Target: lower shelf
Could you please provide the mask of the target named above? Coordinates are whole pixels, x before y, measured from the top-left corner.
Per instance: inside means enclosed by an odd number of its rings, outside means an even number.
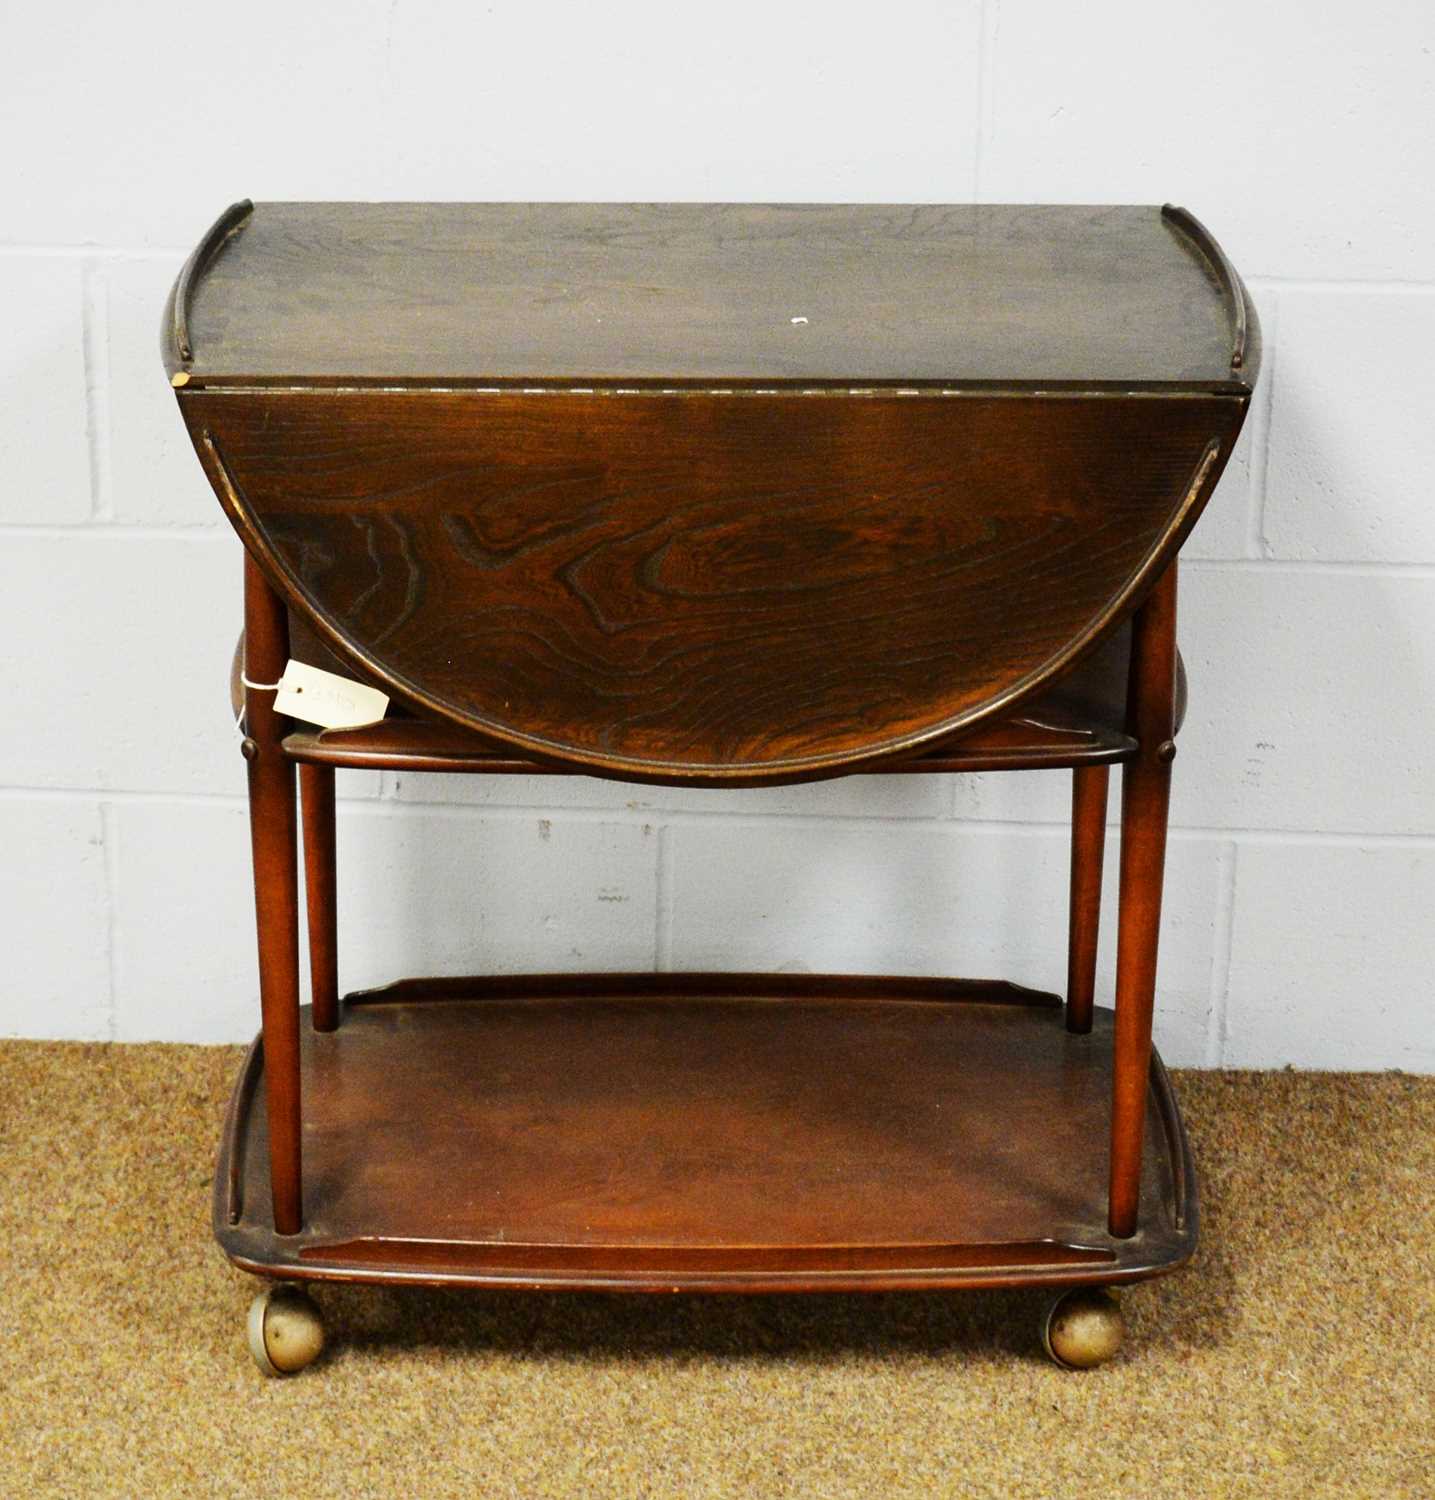
[[[260,1275],[364,1281],[646,1291],[790,1291],[1121,1282],[1169,1271],[1191,1256],[1198,1226],[1190,1155],[1165,1069],[1152,1062],[1139,1233],[1120,1241],[1105,1232],[1113,1015],[1100,1009],[1090,1035],[1068,1034],[1058,998],[995,982],[772,975],[643,975],[413,980],[348,998],[337,1032],[303,1031],[304,1231],[277,1237],[271,1223],[261,1052],[256,1042],[234,1093],[216,1175],[215,1234],[233,1262]]]

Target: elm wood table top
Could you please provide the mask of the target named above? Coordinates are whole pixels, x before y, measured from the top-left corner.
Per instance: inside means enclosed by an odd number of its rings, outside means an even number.
[[[1120,626],[1171,561],[1203,508],[1236,441],[1260,357],[1254,309],[1220,249],[1190,216],[1151,208],[264,204],[223,217],[180,275],[166,320],[167,357],[181,409],[215,492],[269,580],[326,644],[414,711],[528,757],[625,780],[746,784],[812,779],[922,754],[1034,701]]]
[[[1154,207],[758,204],[261,203],[217,248],[183,308],[192,360],[173,362],[198,382],[291,381],[792,381],[1136,386],[1162,383],[1227,391],[1250,384],[1232,365],[1231,310],[1218,263],[1184,225]]]

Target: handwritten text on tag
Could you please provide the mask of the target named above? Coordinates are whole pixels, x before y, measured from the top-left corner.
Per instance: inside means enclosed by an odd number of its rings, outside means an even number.
[[[275,711],[325,728],[338,729],[356,728],[375,723],[384,718],[389,701],[387,695],[366,685],[291,659],[286,665],[275,699]]]

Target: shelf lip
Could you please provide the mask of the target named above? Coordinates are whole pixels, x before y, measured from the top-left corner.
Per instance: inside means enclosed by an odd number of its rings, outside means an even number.
[[[241,199],[230,205],[214,221],[184,263],[169,294],[165,308],[162,347],[164,366],[174,388],[180,391],[190,384],[194,354],[190,322],[191,303],[195,289],[208,265],[226,240],[251,218],[254,206],[250,199]]]
[[[1220,244],[1201,220],[1182,206],[1166,203],[1161,210],[1162,220],[1175,226],[1196,244],[1202,254],[1212,266],[1226,302],[1231,324],[1231,341],[1230,370],[1244,372],[1249,334],[1249,322],[1244,289],[1239,276]]]
[[[254,1039],[247,1052],[227,1110],[222,1137],[222,1149],[228,1163],[227,1172],[215,1174],[215,1215],[217,1220],[222,1216],[227,1225],[234,1226],[240,1222],[244,1206],[243,1190],[245,1162],[243,1123],[248,1115],[263,1067],[262,1034]]]
[[[507,754],[474,736],[475,746],[469,751],[451,745],[423,747],[419,739],[410,750],[362,741],[365,731],[300,731],[291,732],[283,741],[284,754],[296,762],[354,769],[501,775],[566,776],[593,774],[574,766]],[[1080,739],[1074,731],[1061,731],[1067,738],[1042,744],[1037,736],[1025,747],[957,743],[945,750],[937,749],[918,756],[877,762],[863,769],[868,774],[953,774],[1009,770],[1057,769],[1122,763],[1135,757],[1139,746],[1133,737],[1102,730]],[[672,785],[740,787],[741,778],[685,776],[668,778]],[[771,777],[752,777],[753,785],[771,785]],[[663,778],[643,777],[646,784]]]
[[[734,999],[894,1001],[1009,1005],[1061,1009],[1061,996],[1003,980],[915,976],[782,973],[748,971],[616,971],[521,975],[429,976],[402,979],[345,995],[344,1006],[402,1004],[423,1001],[484,1001],[492,999],[566,999],[663,998]]]
[[[412,1280],[441,1275],[474,1286],[627,1291],[643,1293],[759,1291],[769,1293],[863,1289],[899,1289],[1010,1278],[1106,1283],[1121,1274],[1116,1251],[1050,1239],[1006,1242],[803,1247],[800,1254],[787,1246],[702,1247],[643,1244],[582,1247],[560,1245],[370,1238],[308,1244],[299,1250],[297,1275],[312,1267],[321,1280],[346,1270],[384,1269],[384,1280]]]
[[[380,1236],[340,1242],[306,1244],[279,1259],[227,1244],[221,1235],[221,1248],[235,1268],[253,1275],[299,1281],[408,1285],[530,1292],[606,1292],[645,1295],[772,1295],[1121,1285],[1145,1280],[1177,1270],[1190,1259],[1191,1250],[1163,1245],[1143,1264],[1112,1252],[1058,1241],[995,1242],[982,1245],[955,1245],[947,1262],[924,1256],[925,1247],[916,1248],[912,1258],[929,1264],[901,1264],[901,1246],[892,1245],[892,1263],[780,1270],[735,1260],[730,1270],[694,1269],[691,1265],[609,1266],[582,1265],[580,1256],[542,1256],[555,1262],[543,1267],[514,1258],[507,1266],[496,1253],[504,1247],[460,1241],[436,1242],[388,1240]],[[1051,1254],[1032,1253],[1035,1246],[1050,1247]]]

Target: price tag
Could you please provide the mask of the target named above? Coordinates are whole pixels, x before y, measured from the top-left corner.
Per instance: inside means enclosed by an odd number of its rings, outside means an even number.
[[[287,663],[275,697],[275,712],[329,729],[351,729],[377,723],[385,717],[389,700],[386,694],[353,680],[291,659]]]

